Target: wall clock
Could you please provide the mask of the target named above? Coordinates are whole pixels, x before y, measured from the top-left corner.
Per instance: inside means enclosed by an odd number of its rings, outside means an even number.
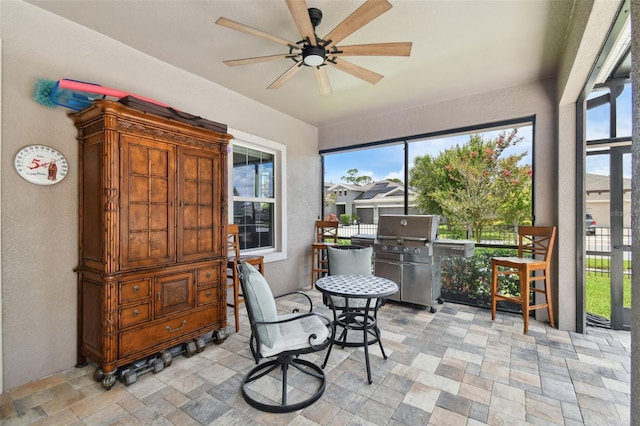
[[[68,164],[66,159],[60,152],[53,148],[43,145],[29,145],[21,149],[16,155],[14,161],[14,167],[20,176],[29,182],[40,185],[51,185],[60,182],[67,175],[68,169]]]

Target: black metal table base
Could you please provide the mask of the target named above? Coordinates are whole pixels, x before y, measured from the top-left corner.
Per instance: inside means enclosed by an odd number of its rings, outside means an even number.
[[[398,290],[398,285],[391,280],[373,275],[339,274],[325,276],[316,282],[316,288],[328,297],[335,297],[344,299],[344,306],[336,307],[332,300],[331,305],[334,315],[334,325],[338,328],[344,328],[336,340],[335,336],[331,341],[322,368],[326,366],[334,343],[343,346],[363,346],[364,349],[368,383],[372,383],[371,367],[369,357],[369,345],[378,342],[384,359],[388,359],[381,342],[380,330],[377,325],[377,310],[379,306],[379,301],[388,296],[395,294]],[[347,335],[350,330],[362,332],[362,343],[352,344],[347,340]],[[361,306],[354,306],[356,303]]]
[[[377,325],[376,315],[370,315],[368,309],[362,310],[355,310],[349,309],[336,316],[334,323],[336,330],[336,336],[339,326],[343,329],[338,337],[332,340],[321,368],[326,367],[333,345],[335,344],[343,347],[364,347],[368,383],[371,384],[372,380],[369,356],[368,346],[377,343],[379,344],[384,359],[388,359],[384,350],[380,336],[380,331]],[[349,330],[354,331],[360,331],[364,334],[361,341],[347,341],[347,334]]]

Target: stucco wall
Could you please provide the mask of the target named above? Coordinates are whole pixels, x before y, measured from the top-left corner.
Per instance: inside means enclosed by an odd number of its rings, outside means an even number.
[[[2,79],[2,293],[4,360],[4,390],[73,366],[76,360],[76,276],[72,270],[77,264],[77,151],[76,132],[66,108],[49,109],[31,99],[36,79],[74,78],[141,94],[167,103],[177,108],[286,145],[288,158],[288,257],[286,261],[270,263],[266,266],[266,275],[276,293],[308,285],[308,250],[313,234],[313,222],[320,211],[319,166],[316,128],[133,50],[119,43],[22,2],[3,0],[0,4],[3,72]],[[31,185],[18,176],[12,165],[14,154],[27,144],[45,144],[56,148],[66,156],[70,165],[69,175],[60,183],[49,187]]]

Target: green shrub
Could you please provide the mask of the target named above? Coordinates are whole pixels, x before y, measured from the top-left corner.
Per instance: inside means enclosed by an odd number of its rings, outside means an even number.
[[[456,257],[443,257],[441,263],[441,287],[442,297],[446,300],[486,307],[490,306],[491,298],[490,294],[491,278],[491,258],[497,256],[517,256],[517,249],[489,248],[476,248],[474,256],[470,258]],[[586,311],[610,319],[611,311],[610,278],[609,274],[598,272],[586,272]],[[517,275],[500,275],[498,280],[502,294],[519,295],[519,281]],[[631,307],[631,275],[624,275],[624,307]],[[501,309],[513,311],[520,311],[517,305],[502,301]]]
[[[350,215],[346,214],[341,214],[339,218],[340,218],[340,223],[344,225],[350,225],[350,221],[351,219]]]
[[[443,257],[441,261],[441,282],[443,297],[446,299],[467,301],[475,304],[486,305],[490,304],[491,268],[491,258],[497,256],[512,256],[517,255],[517,251],[513,249],[495,248],[476,248],[474,256],[467,258],[457,256],[449,257]],[[503,294],[519,294],[519,284],[517,275],[500,275],[498,283]]]

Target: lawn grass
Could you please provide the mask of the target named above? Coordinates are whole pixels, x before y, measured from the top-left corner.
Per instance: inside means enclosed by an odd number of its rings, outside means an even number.
[[[611,305],[610,282],[610,276],[607,274],[597,274],[589,271],[586,275],[586,311],[607,318],[611,318]],[[631,277],[625,274],[623,283],[624,289],[624,307],[631,307]]]
[[[585,264],[586,268],[591,269],[595,269],[610,270],[610,258],[606,257],[586,257]],[[624,270],[631,270],[631,260],[623,260],[623,266]]]

